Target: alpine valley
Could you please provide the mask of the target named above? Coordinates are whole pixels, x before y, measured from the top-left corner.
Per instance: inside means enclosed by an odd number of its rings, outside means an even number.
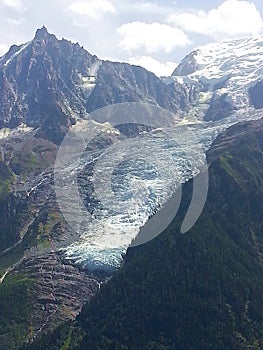
[[[33,40],[20,46],[13,45],[0,60],[0,341],[0,349],[84,349],[139,349],[263,349],[263,271],[262,267],[263,131],[263,37],[253,37],[212,44],[197,48],[184,58],[169,77],[158,77],[139,66],[101,60],[76,43],[58,39],[44,27],[37,30]],[[163,232],[149,242],[136,247],[136,241],[152,218],[162,214],[162,210],[181,187],[183,194],[178,214],[163,227]],[[202,177],[206,163],[209,170],[209,188],[202,215],[196,215],[185,236],[180,234],[180,228],[190,211],[195,182]]]

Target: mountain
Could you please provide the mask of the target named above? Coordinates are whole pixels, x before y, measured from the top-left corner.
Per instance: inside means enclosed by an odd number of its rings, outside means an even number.
[[[77,120],[85,119],[89,113],[105,106],[123,102],[143,102],[157,105],[176,113],[180,116],[208,120],[217,120],[229,116],[237,111],[241,114],[247,113],[252,108],[262,108],[261,102],[262,90],[262,37],[235,40],[203,46],[195,50],[185,57],[172,74],[173,79],[159,79],[155,75],[140,67],[118,62],[103,61],[88,52],[78,44],[73,44],[65,39],[59,40],[44,27],[37,30],[33,40],[20,46],[13,45],[7,53],[0,58],[0,86],[2,92],[0,98],[0,128],[7,127],[12,129],[24,123],[29,127],[40,128],[39,134],[56,143],[60,143],[71,125],[75,124]]]
[[[175,82],[168,85],[151,73],[140,67],[100,60],[79,46],[64,39],[59,40],[44,27],[37,30],[33,40],[20,46],[13,46],[0,60],[0,168],[0,217],[1,221],[0,234],[0,252],[10,254],[13,248],[17,249],[21,247],[18,257],[26,250],[36,244],[39,248],[49,244],[51,239],[58,241],[73,241],[77,239],[59,212],[53,185],[54,181],[53,168],[59,144],[72,125],[88,118],[89,113],[102,107],[123,102],[146,102],[182,115],[182,110],[192,103],[196,93],[193,89]],[[29,232],[39,232],[39,227],[42,234],[33,235]],[[25,244],[24,238],[30,236]]]
[[[259,349],[263,348],[262,325],[263,305],[261,296],[263,291],[262,239],[263,161],[263,119],[258,121],[239,124],[229,129],[218,137],[208,153],[210,181],[208,197],[203,212],[195,226],[186,234],[180,234],[180,223],[188,206],[192,191],[192,180],[183,187],[184,196],[179,215],[159,237],[144,245],[129,249],[123,266],[90,302],[83,309],[75,323],[62,326],[53,334],[47,336],[25,349],[76,349],[80,350],[113,349],[170,349]]]
[[[116,63],[108,61],[101,61],[78,44],[73,44],[65,39],[59,40],[53,34],[49,34],[44,26],[37,31],[33,40],[25,44],[18,46],[14,45],[0,60],[0,87],[2,92],[0,98],[0,128],[7,127],[12,129],[24,123],[29,127],[40,128],[39,134],[56,143],[60,143],[71,125],[75,124],[77,120],[85,118],[88,113],[111,104],[126,102],[145,102],[159,105],[174,112],[179,113],[188,106],[191,100],[195,98],[195,92],[178,83],[167,85],[153,74],[140,67],[134,66],[124,63]]]
[[[0,245],[0,285],[2,326],[0,330],[0,348],[14,349],[25,340],[31,340],[54,327],[64,320],[73,319],[80,310],[84,302],[97,292],[101,282],[107,278],[107,273],[87,270],[84,265],[79,266],[66,259],[60,248],[80,239],[66,221],[60,211],[56,199],[53,168],[59,146],[68,130],[75,124],[79,125],[81,120],[88,119],[89,113],[102,107],[122,102],[144,102],[162,106],[181,115],[181,109],[186,108],[195,97],[194,90],[177,83],[168,85],[151,73],[142,68],[123,63],[102,61],[79,46],[64,39],[59,40],[44,27],[37,31],[32,41],[19,46],[13,46],[0,60]],[[90,202],[89,194],[90,189],[84,177],[79,180],[80,186],[88,192],[86,200]],[[105,133],[108,144],[108,128]]]
[[[203,87],[197,104],[199,116],[205,120],[216,120],[228,117],[236,111],[240,113],[247,113],[253,108],[257,109],[262,108],[262,83],[263,61],[262,57],[263,49],[263,36],[232,40],[223,42],[210,44],[197,48],[183,59],[174,71],[172,75],[177,82],[185,82],[192,84],[200,83]],[[200,112],[200,103],[202,107]]]
[[[142,226],[170,197],[176,188],[196,175],[205,158],[205,153],[217,136],[232,125],[240,121],[260,118],[261,84],[260,59],[257,68],[257,82],[253,81],[248,87],[243,76],[244,87],[240,85],[240,91],[246,95],[249,87],[256,102],[241,109],[232,102],[236,89],[206,86],[201,75],[193,78],[191,69],[180,75],[162,79],[140,67],[100,60],[79,46],[64,39],[59,40],[44,27],[37,31],[33,40],[23,45],[11,47],[8,53],[0,58],[0,197],[0,313],[2,321],[0,329],[0,349],[15,349],[24,342],[32,341],[42,334],[52,330],[64,320],[74,320],[85,302],[94,296],[108,279],[122,264],[127,248]],[[69,130],[78,138],[89,141],[80,158],[74,148],[75,142],[66,144],[72,161],[65,162],[60,181],[70,186],[75,183],[76,194],[63,187],[64,205],[76,222],[80,216],[79,203],[83,203],[87,210],[95,219],[88,228],[82,225],[82,232],[73,229],[62,212],[54,185],[57,179],[54,173],[57,155],[64,147],[63,139]],[[90,141],[90,135],[84,127],[85,123],[99,129],[100,133]],[[129,113],[137,118],[137,126],[130,125],[126,119]],[[117,112],[119,119],[120,125],[115,126],[110,117]],[[237,76],[246,74],[236,66]],[[220,60],[227,54],[227,50],[220,53]],[[250,131],[239,129],[245,135],[243,141]],[[132,252],[128,253],[126,260],[128,264]],[[252,49],[248,61],[254,59]],[[170,117],[175,123],[166,125]],[[157,257],[162,260],[166,250]],[[208,109],[213,118],[206,116]],[[234,70],[234,63],[228,70]],[[151,125],[153,119],[158,122]]]

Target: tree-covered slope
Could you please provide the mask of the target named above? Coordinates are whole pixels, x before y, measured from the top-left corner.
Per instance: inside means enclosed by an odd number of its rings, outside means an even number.
[[[17,349],[30,332],[29,321],[30,312],[32,307],[32,301],[30,297],[34,286],[34,280],[24,275],[14,274],[7,276],[4,283],[0,280],[0,315],[1,319],[0,328],[0,350],[6,350]]]
[[[263,349],[263,267],[262,262],[263,244],[263,154],[263,120],[234,126],[217,139],[208,155],[210,180],[208,197],[203,213],[193,228],[185,235],[180,234],[180,224],[190,199],[192,190],[192,181],[184,186],[184,195],[179,214],[172,223],[159,237],[145,245],[129,250],[124,265],[114,277],[102,288],[100,293],[88,304],[84,307],[76,323],[59,328],[52,336],[47,336],[31,348],[36,349],[81,349],[85,350],[106,349],[177,349]]]

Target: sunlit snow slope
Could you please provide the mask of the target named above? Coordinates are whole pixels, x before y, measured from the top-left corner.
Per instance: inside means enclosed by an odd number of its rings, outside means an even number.
[[[187,83],[201,83],[203,87],[202,93],[200,94],[199,105],[195,106],[200,112],[200,104],[203,108],[203,112],[207,110],[211,101],[214,96],[224,95],[225,99],[232,105],[234,110],[241,109],[243,113],[251,104],[251,97],[249,93],[249,88],[255,85],[257,82],[262,80],[263,74],[263,37],[261,36],[209,44],[198,48],[185,57],[175,70],[173,76],[176,80]],[[200,116],[205,113],[200,113],[199,118]]]

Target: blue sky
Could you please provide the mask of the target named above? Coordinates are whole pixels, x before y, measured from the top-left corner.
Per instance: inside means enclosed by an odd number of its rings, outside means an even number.
[[[263,0],[248,1],[244,0],[226,0],[202,1],[186,0],[182,1],[160,0],[153,1],[141,0],[49,0],[42,1],[30,0],[0,0],[0,24],[1,28],[0,41],[0,55],[4,54],[13,43],[20,44],[32,39],[37,28],[45,25],[51,33],[56,34],[58,38],[65,38],[81,44],[90,52],[101,58],[128,62],[141,65],[154,72],[158,75],[169,75],[174,69],[179,61],[196,46],[232,38],[263,34]]]

